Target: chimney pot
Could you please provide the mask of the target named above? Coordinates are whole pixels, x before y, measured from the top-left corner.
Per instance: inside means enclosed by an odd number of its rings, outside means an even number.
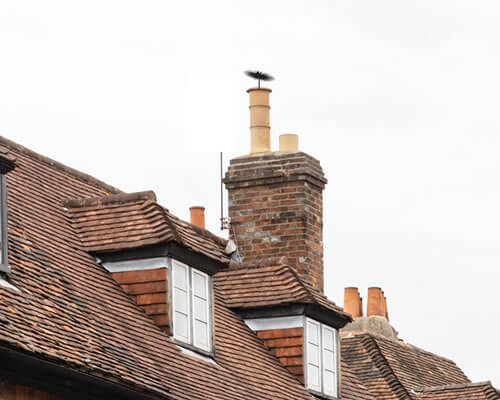
[[[204,214],[205,208],[201,206],[192,206],[194,207],[190,207],[190,215],[191,223],[198,226],[202,228],[205,228],[205,216]]]
[[[353,318],[358,318],[363,316],[362,309],[362,301],[357,287],[346,287],[344,290],[344,311],[345,311],[352,315]]]
[[[386,308],[384,305],[384,298],[383,291],[378,287],[369,287],[368,290],[367,317],[376,315],[379,316],[386,317]]]
[[[284,152],[294,152],[298,151],[298,135],[294,134],[283,134],[279,136],[279,151]]]
[[[272,91],[267,88],[252,88],[247,90],[250,98],[250,106],[249,104],[250,113],[251,148],[250,153],[270,152],[270,112],[269,95]]]

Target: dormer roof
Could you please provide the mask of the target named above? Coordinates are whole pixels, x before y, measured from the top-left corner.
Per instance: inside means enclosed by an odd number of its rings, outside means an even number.
[[[230,263],[230,256],[224,252],[227,241],[212,234],[208,231],[190,223],[183,221],[158,204],[154,192],[149,191],[134,193],[124,194],[68,200],[63,203],[72,226],[79,239],[82,249],[88,252],[97,253],[108,253],[140,248],[173,241],[185,247],[226,265]]]
[[[307,282],[301,279],[292,267],[288,266],[286,257],[282,257],[265,261],[259,264],[231,264],[229,270],[219,272],[215,276],[214,283],[216,288],[223,295],[225,303],[230,308],[238,310],[267,309],[275,307],[284,307],[295,304],[314,305],[323,312],[342,320],[346,323],[352,321],[351,316]]]

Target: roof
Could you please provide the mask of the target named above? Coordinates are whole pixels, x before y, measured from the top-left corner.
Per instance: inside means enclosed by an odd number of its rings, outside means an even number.
[[[79,223],[96,222],[89,216],[108,211],[113,201],[107,202],[104,196],[123,200],[127,199],[120,191],[89,176],[62,165],[0,137],[0,142],[15,156],[17,167],[7,175],[8,207],[9,260],[12,270],[9,280],[18,290],[0,286],[0,346],[28,353],[34,357],[56,363],[70,369],[105,378],[155,395],[159,398],[232,400],[291,399],[313,399],[296,378],[287,371],[237,315],[224,305],[224,292],[216,288],[214,300],[215,360],[194,357],[182,351],[120,287],[111,276],[85,249],[81,234],[76,235],[72,213],[85,216]],[[208,240],[205,234],[164,210],[184,244],[195,248],[197,240]],[[145,220],[162,212],[148,194],[128,197],[128,202],[140,204],[141,216]],[[357,379],[346,370],[344,385],[347,399],[360,399],[364,389]],[[65,212],[62,202],[77,198],[95,198],[67,204],[72,209]],[[102,206],[93,211],[83,209],[92,207],[93,202]],[[96,231],[89,230],[90,238]]]
[[[227,241],[212,234],[206,230],[181,220],[157,203],[155,194],[151,191],[137,193],[123,194],[68,200],[64,202],[70,222],[78,237],[83,250],[91,252],[113,252],[131,249],[173,241],[226,265],[230,263],[230,258],[224,251]]]
[[[328,311],[336,313],[348,322],[352,320],[350,314],[344,312],[343,309],[327,298],[306,281],[302,280],[294,270],[286,264],[286,256],[279,259],[272,259],[257,265],[241,264],[231,265],[229,270],[219,272],[215,275],[214,284],[218,291],[223,295],[225,304],[230,308],[239,309],[247,309],[286,305],[299,303],[304,304],[315,304]]]
[[[457,400],[496,400],[500,399],[500,394],[495,389],[489,381],[488,382],[470,383],[466,384],[450,385],[432,387],[416,388],[412,393],[412,398],[416,400],[446,400],[450,399]]]
[[[419,387],[459,384],[469,384],[469,380],[458,366],[452,361],[403,342],[389,339],[368,333],[363,333],[341,338],[342,357],[349,365],[358,378],[377,399],[409,399],[412,390]]]

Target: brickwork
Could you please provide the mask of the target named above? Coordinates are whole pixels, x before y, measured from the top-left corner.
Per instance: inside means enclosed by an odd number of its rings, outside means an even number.
[[[303,328],[291,328],[287,329],[281,329],[258,331],[256,332],[258,337],[263,341],[265,345],[279,360],[301,383],[304,383],[303,354],[304,354],[303,347],[304,343],[303,332]]]
[[[270,257],[287,256],[289,264],[305,279],[312,283],[314,287],[323,292],[323,241],[322,237],[323,213],[322,192],[327,181],[317,160],[302,152],[284,153],[276,152],[237,158],[232,160],[224,181],[228,190],[229,210],[231,225],[230,238],[237,244],[240,255],[245,262],[256,262]]]
[[[169,333],[168,299],[167,296],[168,285],[167,280],[167,268],[160,268],[161,269],[127,271],[112,273],[112,276],[125,292],[129,294],[135,301],[155,322],[160,328]]]

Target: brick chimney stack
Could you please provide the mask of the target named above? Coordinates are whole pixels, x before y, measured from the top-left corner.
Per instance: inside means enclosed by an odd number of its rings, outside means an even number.
[[[298,150],[298,140],[296,135],[288,135],[280,139],[281,151],[271,152],[268,143],[270,128],[269,123],[269,88],[248,89],[250,96],[251,150],[249,155],[236,158],[230,161],[230,165],[224,180],[228,194],[228,212],[231,222],[230,238],[237,244],[240,255],[245,262],[254,262],[271,257],[287,256],[289,263],[303,279],[308,281],[319,290],[323,292],[323,211],[322,192],[327,181],[318,160]]]

